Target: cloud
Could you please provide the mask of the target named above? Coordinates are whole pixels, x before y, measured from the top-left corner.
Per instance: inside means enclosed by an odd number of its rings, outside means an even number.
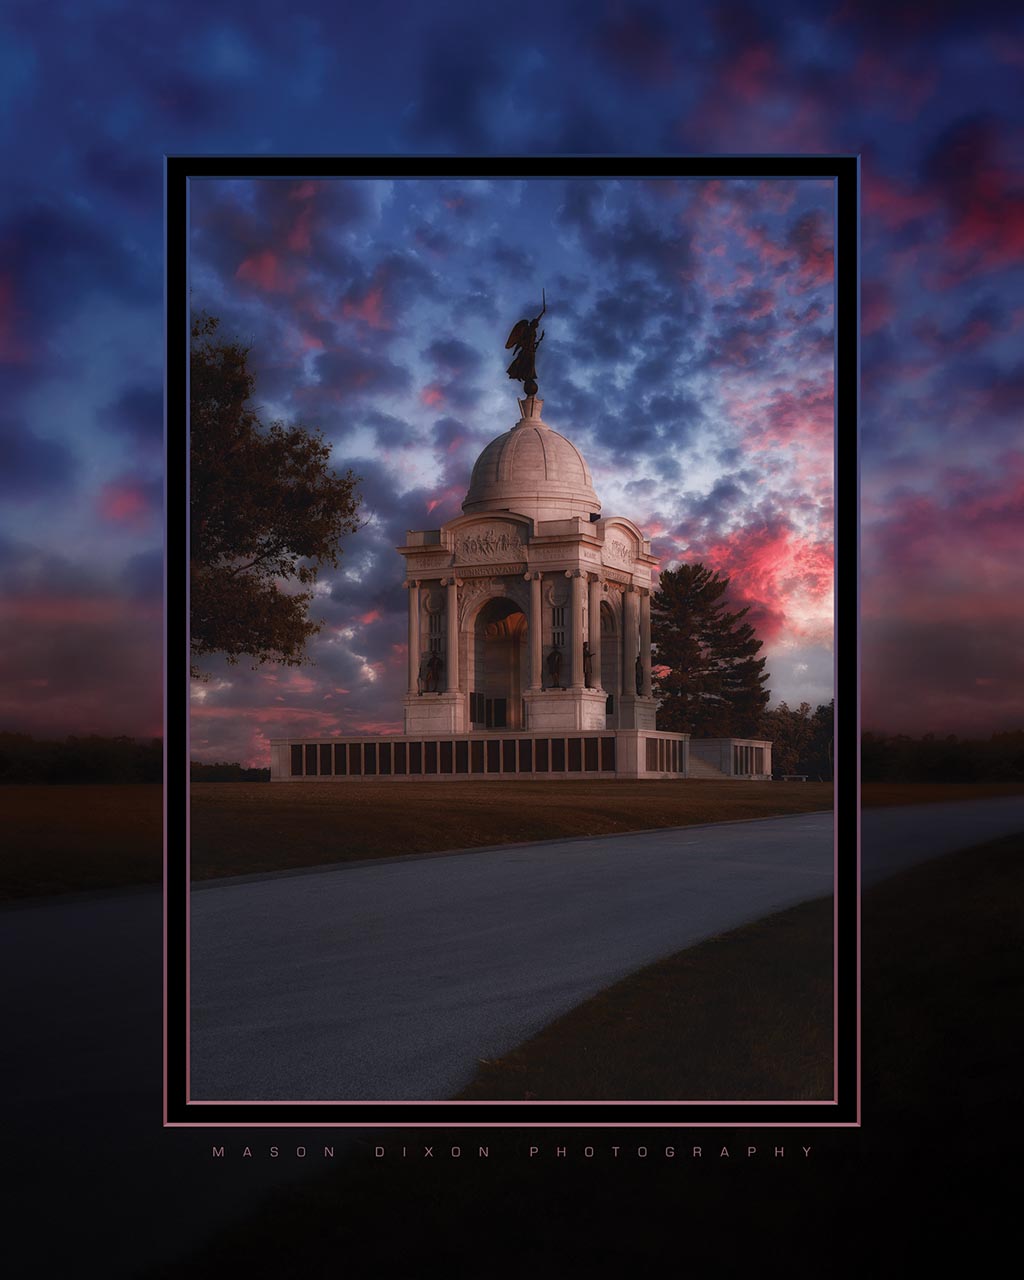
[[[0,418],[0,496],[11,502],[26,502],[67,493],[73,484],[78,471],[78,464],[70,449],[58,440],[40,437],[21,423],[5,418]]]
[[[371,351],[340,347],[317,356],[315,360],[315,369],[318,379],[317,390],[336,398],[354,395],[385,394],[404,390],[411,385],[411,376],[408,370]]]
[[[110,428],[122,433],[148,451],[161,448],[163,441],[164,409],[163,392],[159,385],[134,384],[127,387],[97,415],[98,424],[102,429]]]
[[[144,530],[158,517],[162,509],[163,491],[162,482],[148,480],[132,473],[126,473],[114,479],[102,487],[97,498],[97,510],[101,521],[129,529]]]
[[[652,84],[664,86],[671,82],[676,65],[673,51],[676,35],[665,13],[654,5],[647,4],[618,11],[612,10],[599,20],[592,37],[593,48],[611,70],[623,78],[632,87],[650,88]]]

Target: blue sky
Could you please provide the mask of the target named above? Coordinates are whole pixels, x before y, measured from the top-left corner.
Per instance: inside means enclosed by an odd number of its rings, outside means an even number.
[[[702,557],[731,577],[735,605],[747,605],[769,658],[776,699],[827,701],[832,694],[833,389],[833,183],[826,181],[511,179],[504,180],[202,181],[192,185],[190,286],[194,305],[220,317],[223,330],[248,342],[262,417],[316,424],[333,444],[333,462],[362,476],[364,527],[347,541],[341,571],[322,576],[312,611],[326,626],[309,650],[315,666],[283,671],[206,664],[213,679],[193,689],[195,753],[259,755],[270,736],[400,729],[405,677],[403,563],[395,551],[409,528],[429,528],[460,514],[473,463],[485,444],[516,421],[519,386],[507,379],[505,337],[520,315],[538,313],[542,287],[549,302],[538,366],[546,420],[583,449],[607,515],[624,514],[644,526],[663,567]]]

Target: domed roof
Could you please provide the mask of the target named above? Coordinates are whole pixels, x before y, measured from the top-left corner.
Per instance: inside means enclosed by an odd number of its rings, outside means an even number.
[[[546,425],[539,417],[543,401],[531,396],[519,402],[523,415],[513,428],[491,441],[478,457],[462,509],[468,514],[482,511],[511,510],[538,520],[553,520],[599,513],[601,505],[593,488],[590,471],[579,450],[566,438]]]

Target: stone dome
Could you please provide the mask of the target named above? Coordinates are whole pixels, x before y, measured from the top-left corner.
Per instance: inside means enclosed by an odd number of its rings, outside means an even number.
[[[467,495],[461,507],[465,513],[506,510],[517,512],[535,520],[554,520],[577,516],[587,517],[600,512],[601,504],[593,488],[591,474],[579,450],[566,438],[546,425],[539,416],[543,401],[534,397],[519,401],[523,416],[512,429],[492,440],[480,454],[474,466]]]

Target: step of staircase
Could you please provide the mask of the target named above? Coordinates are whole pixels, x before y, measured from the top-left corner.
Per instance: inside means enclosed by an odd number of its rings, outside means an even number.
[[[728,779],[731,776],[694,754],[691,747],[688,764],[688,777],[695,779],[715,780]]]

